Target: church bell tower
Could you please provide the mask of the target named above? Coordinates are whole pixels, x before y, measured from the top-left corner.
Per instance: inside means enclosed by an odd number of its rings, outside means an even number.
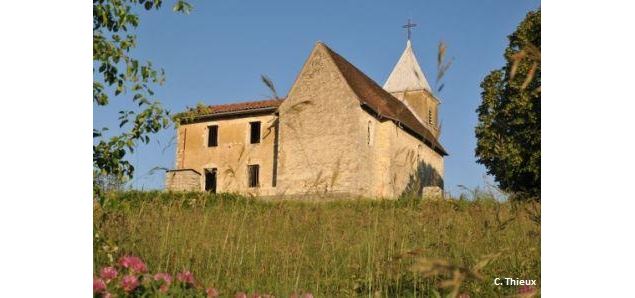
[[[438,139],[440,133],[439,124],[438,110],[440,102],[433,94],[426,78],[416,58],[410,39],[410,28],[417,25],[413,24],[409,20],[407,25],[402,26],[408,29],[408,38],[405,49],[384,85],[383,88],[405,104],[415,115],[422,124],[429,128],[433,135]]]

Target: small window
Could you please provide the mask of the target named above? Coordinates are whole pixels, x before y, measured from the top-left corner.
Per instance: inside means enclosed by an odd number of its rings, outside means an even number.
[[[248,181],[249,187],[258,187],[259,185],[259,165],[248,165]]]
[[[260,138],[261,122],[250,122],[250,142],[251,144],[255,144],[260,143]]]
[[[367,145],[369,145],[370,147],[371,143],[372,133],[371,129],[372,123],[371,121],[368,121],[368,125],[367,138]]]
[[[428,122],[429,124],[433,124],[432,112],[429,108],[428,113]]]
[[[218,146],[218,126],[216,125],[212,125],[214,126],[208,126],[208,147],[214,147]]]

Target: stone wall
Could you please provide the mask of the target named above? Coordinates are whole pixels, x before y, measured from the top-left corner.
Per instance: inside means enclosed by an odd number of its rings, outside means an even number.
[[[212,120],[182,125],[178,128],[176,164],[175,169],[193,169],[201,173],[205,173],[205,169],[217,168],[217,192],[235,192],[247,195],[270,195],[275,193],[274,182],[274,144],[276,136],[277,117],[273,114],[265,114]],[[256,164],[260,166],[259,187],[248,187],[248,174],[247,165]],[[250,128],[249,123],[255,121],[261,121],[261,143],[250,144]],[[208,129],[209,125],[218,125],[218,147],[208,147]],[[200,175],[198,184],[199,190],[204,190],[204,175]]]
[[[443,157],[389,119],[380,120],[370,112],[362,109],[355,95],[328,56],[317,46],[311,54],[301,72],[288,97],[280,107],[280,136],[279,185],[278,194],[289,195],[314,194],[322,196],[338,194],[348,194],[352,196],[381,197],[395,198],[409,191],[421,197],[424,186],[443,186]]]
[[[422,191],[422,197],[428,199],[434,199],[443,198],[443,189],[437,186],[427,186],[429,187],[424,187]]]
[[[178,129],[176,169],[192,169],[202,173],[211,168],[217,168],[217,192],[235,192],[258,196],[276,196],[324,198],[333,196],[354,197],[358,196],[395,198],[407,193],[423,196],[424,190],[428,194],[433,187],[443,188],[443,157],[392,121],[379,118],[362,108],[359,101],[323,46],[318,45],[313,50],[299,74],[286,99],[278,109],[279,117],[273,114],[216,120],[182,125]],[[260,187],[248,188],[247,169],[248,164],[260,164]],[[250,121],[262,121],[261,144],[249,144],[249,125]],[[219,125],[219,147],[207,147],[207,129],[209,125]],[[417,107],[421,112],[434,103],[432,98],[419,98],[425,103]],[[166,188],[174,189],[175,179],[166,177]],[[199,175],[198,190],[204,190],[204,175]],[[190,176],[187,186],[194,187]]]
[[[364,160],[371,165],[372,179],[369,183],[369,195],[375,197],[386,197],[395,198],[406,194],[422,196],[423,188],[427,186],[434,186],[443,187],[444,164],[442,156],[437,153],[414,136],[400,128],[392,120],[380,121],[369,113],[364,120],[372,125],[372,144],[369,148],[370,154],[361,154],[360,157],[369,159]]]
[[[366,133],[360,124],[359,120],[365,112],[360,107],[359,102],[332,60],[323,47],[318,45],[313,50],[286,99],[279,108],[280,124],[279,194],[288,195],[314,194],[318,195],[335,194],[365,195],[367,191],[365,180],[370,173],[369,165],[359,155],[361,146],[365,146]]]
[[[189,169],[183,170],[175,170],[167,171],[166,175],[165,180],[166,189],[172,191],[197,191],[201,188],[200,184],[201,174],[193,170]]]

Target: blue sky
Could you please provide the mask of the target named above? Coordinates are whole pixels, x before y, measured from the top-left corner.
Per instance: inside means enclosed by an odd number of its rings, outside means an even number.
[[[438,95],[442,102],[440,114],[443,125],[442,143],[450,154],[445,160],[445,184],[448,191],[456,194],[461,191],[456,185],[464,185],[471,188],[484,185],[485,168],[474,161],[476,110],[480,101],[480,82],[488,72],[504,65],[503,52],[509,35],[528,11],[539,8],[540,1],[511,0],[455,1],[257,1],[189,1],[195,8],[188,16],[173,13],[170,8],[173,1],[166,1],[164,9],[141,14],[141,26],[137,29],[138,45],[132,54],[165,69],[167,78],[166,85],[155,87],[156,95],[170,111],[177,112],[197,103],[213,104],[262,99],[271,95],[260,79],[260,74],[266,74],[273,80],[280,95],[286,95],[315,42],[321,40],[382,86],[405,47],[406,33],[401,27],[410,17],[417,25],[412,32],[412,43],[421,66],[432,86],[435,82],[437,45],[442,39],[448,46],[448,58],[453,57],[454,62],[444,79],[445,87]],[[150,144],[141,146],[129,157],[136,170],[132,186],[141,189],[163,188],[163,171],[149,171],[157,166],[170,168],[174,166],[175,146],[169,145],[176,132],[171,128],[153,136]],[[129,107],[130,98],[125,96],[111,99],[111,106],[93,108],[94,128],[108,127],[117,132],[117,111]]]

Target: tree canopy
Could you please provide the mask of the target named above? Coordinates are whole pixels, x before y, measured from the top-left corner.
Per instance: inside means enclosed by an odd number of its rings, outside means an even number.
[[[485,166],[488,173],[494,177],[500,188],[518,199],[540,199],[540,165],[541,155],[540,148],[541,120],[540,116],[541,102],[540,79],[540,53],[541,35],[540,10],[528,12],[524,20],[519,24],[515,32],[508,37],[509,44],[505,51],[504,56],[507,62],[505,66],[489,73],[481,83],[482,93],[482,101],[477,110],[478,116],[478,123],[475,129],[477,144],[475,152],[478,162]]]
[[[140,25],[139,10],[157,10],[161,8],[163,0],[93,0],[93,65],[94,69],[93,102],[98,106],[108,105],[113,96],[126,97],[139,106],[137,110],[119,110],[119,125],[124,131],[120,134],[106,138],[103,133],[109,128],[93,129],[93,137],[100,140],[93,146],[93,164],[99,174],[116,176],[122,178],[132,177],[134,168],[125,158],[126,152],[132,152],[139,141],[148,143],[152,134],[169,126],[169,111],[164,109],[152,90],[155,86],[163,84],[165,77],[164,69],[156,69],[150,61],[143,61],[131,56],[129,51],[136,47],[136,35],[131,33]],[[191,5],[182,0],[177,0],[173,6],[174,12],[187,13],[191,12]]]

